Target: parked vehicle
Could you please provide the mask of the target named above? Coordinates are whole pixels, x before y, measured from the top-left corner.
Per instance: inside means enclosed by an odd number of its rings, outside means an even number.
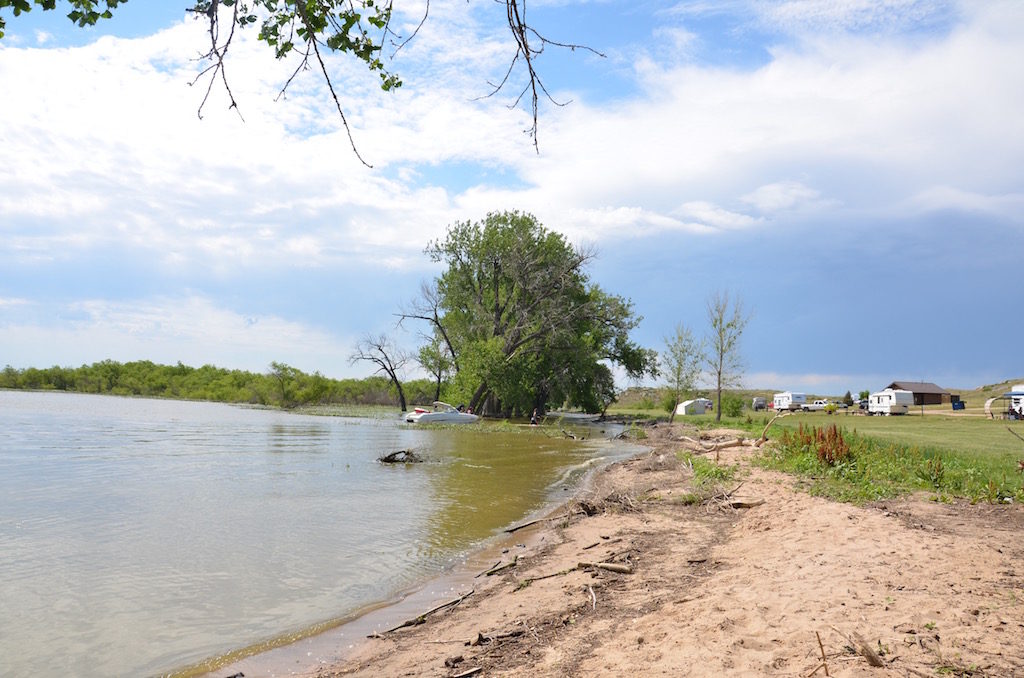
[[[824,411],[829,404],[827,400],[823,399],[818,399],[809,404],[808,403],[804,403],[801,408],[804,412],[819,411]]]
[[[885,389],[870,395],[868,413],[872,415],[897,415],[906,414],[914,402],[913,394],[911,391],[896,389]]]
[[[760,411],[766,409],[766,399],[763,397],[757,396],[759,397],[753,397],[751,406],[752,410],[756,411]]]
[[[785,410],[795,411],[800,410],[806,402],[806,394],[797,392],[783,392],[774,394],[773,401],[774,409],[778,411],[787,411]]]

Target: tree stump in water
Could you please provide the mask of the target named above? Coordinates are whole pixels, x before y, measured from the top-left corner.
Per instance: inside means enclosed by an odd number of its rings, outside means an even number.
[[[384,455],[383,455],[377,459],[382,463],[419,463],[424,460],[412,450],[399,450],[399,451]]]

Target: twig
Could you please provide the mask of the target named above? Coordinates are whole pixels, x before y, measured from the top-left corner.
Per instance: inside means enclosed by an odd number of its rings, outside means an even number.
[[[489,570],[483,573],[488,576],[491,576],[505,570],[512,568],[516,566],[518,562],[518,555],[516,555],[512,561],[504,564],[496,565]]]
[[[451,678],[466,678],[474,675],[483,671],[483,667],[475,667],[465,671],[455,675]]]
[[[856,631],[852,635],[848,635],[833,626],[831,628],[842,636],[847,639],[851,646],[855,648],[867,661],[871,666],[878,667],[882,667],[885,665],[883,661],[879,656],[863,638]]]
[[[590,593],[592,600],[592,610],[596,610],[596,596],[592,587],[592,586],[588,585],[587,588]]]
[[[822,666],[824,669],[826,676],[830,676],[829,670],[827,665],[827,661],[826,654],[824,650],[822,640],[821,642],[820,634],[816,631],[816,636],[821,654],[822,660]]]
[[[545,521],[552,520],[567,519],[578,512],[571,511],[563,515],[552,517],[546,517],[533,520],[508,528],[503,531],[506,533],[512,533],[525,528]]]
[[[474,578],[478,578],[485,575],[496,567],[501,564],[500,558],[496,563],[486,570],[483,571],[474,576]]]

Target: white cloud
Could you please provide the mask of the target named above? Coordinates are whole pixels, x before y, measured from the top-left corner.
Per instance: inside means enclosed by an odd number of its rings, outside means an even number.
[[[771,213],[798,208],[803,205],[814,202],[819,196],[819,192],[797,181],[783,181],[760,186],[749,194],[742,196],[742,200],[752,205],[763,213]]]

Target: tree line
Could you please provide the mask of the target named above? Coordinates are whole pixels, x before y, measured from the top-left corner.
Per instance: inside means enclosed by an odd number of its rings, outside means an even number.
[[[394,405],[396,401],[394,385],[386,378],[375,376],[362,379],[331,379],[317,372],[309,374],[283,363],[273,362],[266,373],[233,370],[207,365],[198,368],[182,364],[162,365],[147,361],[118,362],[113,360],[106,360],[79,367],[17,368],[7,365],[0,373],[0,388],[12,389],[43,390],[240,403],[288,408],[304,405],[329,404],[360,405]],[[403,387],[413,403],[424,404],[432,401],[433,385],[429,379],[408,381]]]

